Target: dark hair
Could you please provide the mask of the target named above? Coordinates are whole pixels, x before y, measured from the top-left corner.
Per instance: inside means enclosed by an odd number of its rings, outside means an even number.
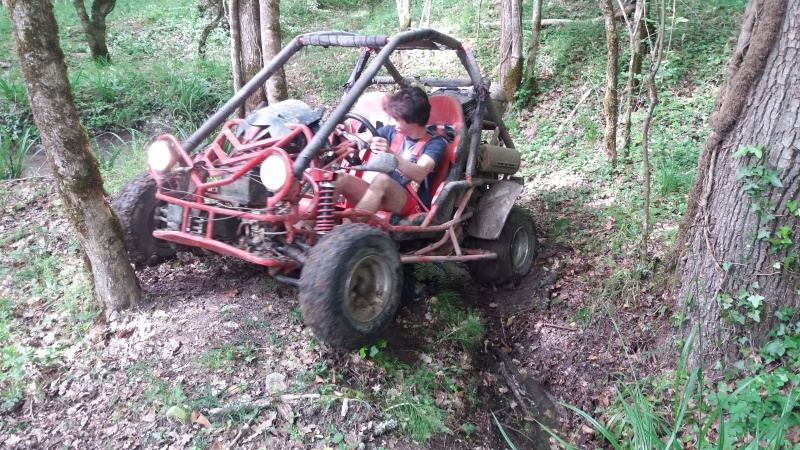
[[[420,87],[405,87],[390,97],[386,105],[386,110],[392,117],[400,119],[408,123],[415,123],[423,126],[427,125],[430,115],[431,107],[426,93]]]

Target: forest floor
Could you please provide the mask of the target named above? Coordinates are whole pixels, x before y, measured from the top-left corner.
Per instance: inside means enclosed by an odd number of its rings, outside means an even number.
[[[654,364],[648,355],[650,315],[634,313],[634,305],[613,312],[598,310],[594,296],[596,281],[609,276],[594,269],[592,257],[539,237],[540,251],[531,274],[512,290],[478,286],[459,265],[416,268],[414,293],[407,296],[384,340],[369,348],[349,352],[333,349],[317,340],[301,320],[295,288],[272,281],[263,268],[224,256],[180,254],[177,259],[137,271],[148,301],[116,322],[106,323],[85,297],[89,287],[69,224],[61,213],[58,197],[47,179],[0,182],[0,298],[15,299],[4,314],[24,358],[24,393],[1,418],[0,441],[5,448],[507,448],[504,431],[518,448],[549,448],[554,442],[536,424],[542,422],[581,448],[595,443],[591,427],[558,403],[564,402],[589,412],[608,405],[617,379]],[[487,333],[472,352],[445,338],[449,326],[436,303],[453,292],[462,299],[463,309],[479,313]],[[545,207],[529,195],[520,202],[537,216]],[[521,378],[528,393],[519,396]]]

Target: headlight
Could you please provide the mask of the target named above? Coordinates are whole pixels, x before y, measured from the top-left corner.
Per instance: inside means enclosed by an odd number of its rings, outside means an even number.
[[[261,165],[260,172],[261,181],[269,191],[276,192],[282,188],[286,182],[289,173],[287,163],[285,159],[282,155],[273,153],[267,157]]]
[[[172,168],[176,162],[175,154],[168,143],[162,140],[152,143],[148,150],[148,163],[155,171],[163,172]]]

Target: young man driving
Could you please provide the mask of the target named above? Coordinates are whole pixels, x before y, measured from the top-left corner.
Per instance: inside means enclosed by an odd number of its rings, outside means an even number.
[[[398,167],[394,172],[378,174],[371,183],[349,174],[342,175],[336,180],[337,192],[356,205],[354,209],[375,212],[379,210],[390,211],[404,217],[427,210],[430,206],[432,193],[430,189],[434,169],[446,151],[446,141],[440,136],[432,137],[427,131],[426,126],[430,116],[431,107],[426,93],[420,87],[407,87],[391,96],[386,105],[386,110],[396,123],[378,128],[378,136],[373,136],[370,141],[370,147],[373,152],[394,152],[398,158]]]

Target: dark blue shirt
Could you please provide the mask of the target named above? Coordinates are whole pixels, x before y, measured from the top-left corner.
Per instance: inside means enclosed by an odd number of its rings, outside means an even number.
[[[440,136],[434,136],[424,145],[422,150],[421,155],[427,155],[438,165],[446,151],[446,141]],[[434,168],[426,177],[420,185],[417,191],[420,200],[424,203],[425,207],[430,208],[431,197],[430,186],[436,171]],[[407,135],[400,149],[392,149],[399,155],[405,159],[413,163],[417,163],[417,158],[413,150],[418,140],[410,139]],[[396,128],[392,125],[388,125],[382,127],[377,130],[379,135],[387,140],[390,146],[396,134]],[[388,175],[400,184],[404,185],[409,182],[409,178],[404,176],[398,169],[388,174]]]

